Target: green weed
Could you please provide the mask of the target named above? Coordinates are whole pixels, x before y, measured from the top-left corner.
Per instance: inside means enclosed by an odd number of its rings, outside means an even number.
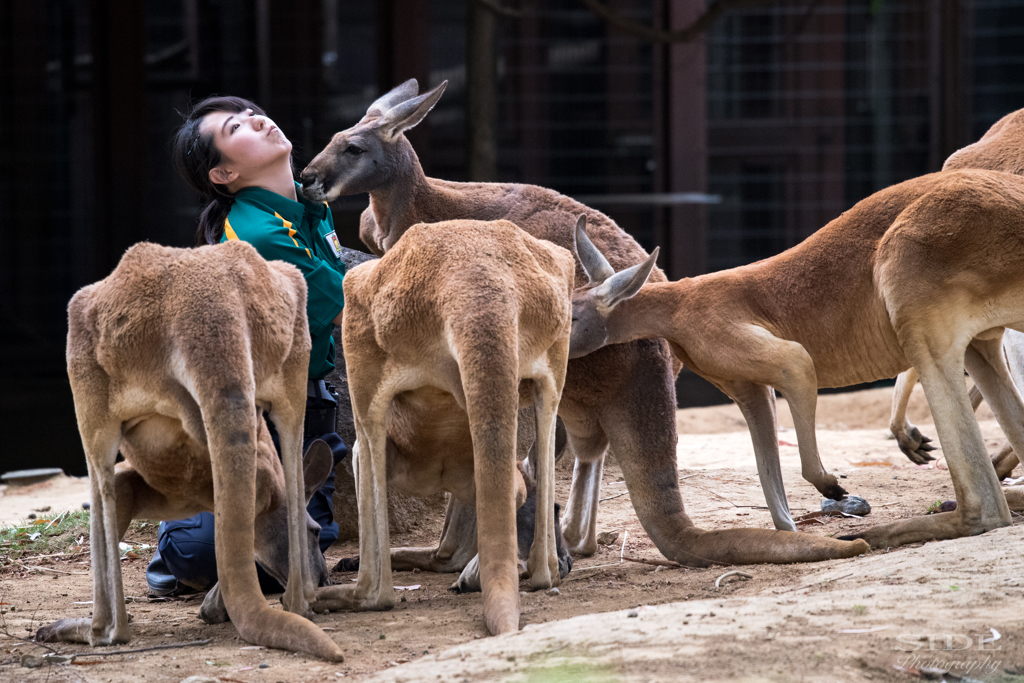
[[[12,526],[0,528],[0,559],[18,559],[27,553],[36,554],[48,554],[71,551],[81,541],[84,546],[89,534],[89,510],[68,510],[62,513],[48,514],[33,520],[24,520],[20,523]]]

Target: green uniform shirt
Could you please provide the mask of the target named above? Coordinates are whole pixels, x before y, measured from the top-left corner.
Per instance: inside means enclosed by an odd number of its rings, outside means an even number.
[[[247,241],[267,260],[283,260],[299,268],[307,283],[307,310],[312,346],[308,375],[310,379],[321,379],[334,369],[335,349],[333,337],[333,320],[343,309],[343,291],[342,284],[345,268],[339,257],[331,212],[325,203],[308,202],[302,195],[296,182],[297,202],[262,188],[254,187],[245,188],[238,193],[225,221],[222,242],[231,239]]]

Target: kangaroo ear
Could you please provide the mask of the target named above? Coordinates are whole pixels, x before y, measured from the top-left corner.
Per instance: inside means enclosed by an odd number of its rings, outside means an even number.
[[[614,307],[618,303],[635,295],[646,282],[654,267],[660,248],[656,247],[650,256],[642,263],[626,269],[615,274],[603,282],[595,291],[595,296],[602,300],[608,308]]]
[[[313,495],[327,479],[333,465],[333,455],[328,443],[318,438],[310,444],[303,457],[303,472],[305,501],[307,505]]]
[[[404,102],[414,97],[418,94],[419,88],[417,80],[414,78],[406,81],[383,95],[371,104],[367,111],[365,118],[374,118],[382,116],[390,109],[399,103]]]
[[[584,213],[578,217],[574,233],[575,239],[574,248],[583,268],[591,283],[600,284],[614,275],[614,270],[603,255],[590,240],[586,230],[587,219]]]
[[[393,138],[420,123],[427,114],[431,110],[443,93],[447,85],[447,79],[438,86],[424,94],[397,104],[391,108],[381,117],[379,125],[381,129],[387,137]]]

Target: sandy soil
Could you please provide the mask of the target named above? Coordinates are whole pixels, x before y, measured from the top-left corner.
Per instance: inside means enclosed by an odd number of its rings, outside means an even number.
[[[522,632],[499,638],[485,636],[479,595],[451,595],[446,589],[455,576],[400,572],[394,576],[396,586],[417,586],[389,613],[326,614],[315,618],[345,650],[346,662],[336,665],[278,651],[254,649],[238,639],[232,625],[207,626],[197,618],[198,600],[146,601],[145,558],[123,561],[126,596],[136,596],[129,608],[134,617],[132,643],[123,649],[214,638],[209,645],[104,657],[89,656],[89,647],[67,646],[60,651],[86,653],[73,665],[36,670],[19,667],[19,655],[41,651],[21,638],[56,618],[89,613],[92,595],[88,556],[27,558],[0,571],[0,601],[17,609],[1,616],[0,680],[177,681],[196,674],[227,682],[360,680],[387,681],[721,681],[910,681],[916,676],[896,669],[937,665],[978,681],[1024,681],[1024,558],[1019,550],[1024,524],[972,538],[925,544],[847,560],[805,565],[744,567],[754,578],[714,584],[725,569],[665,569],[621,560],[623,538],[627,557],[660,558],[637,520],[614,462],[605,471],[598,531],[618,531],[618,538],[591,558],[580,558],[557,596],[531,592],[522,597]],[[953,498],[948,471],[912,466],[886,437],[891,389],[820,397],[819,438],[825,467],[846,476],[843,485],[875,506],[868,519],[834,519],[806,529],[806,533],[830,535],[926,512],[931,502]],[[757,479],[749,437],[734,405],[678,412],[680,485],[688,513],[701,527],[771,526]],[[820,508],[820,495],[800,478],[789,413],[780,400],[781,448],[787,490],[794,513]],[[437,540],[440,518],[393,537],[393,545],[429,545]],[[34,509],[50,504],[45,486],[26,493],[8,489],[0,502],[22,498],[12,510]],[[934,436],[922,397],[916,395],[910,419]],[[978,412],[991,451],[1002,441],[990,413]],[[328,562],[357,552],[353,542],[330,548]],[[566,499],[570,469],[558,473],[558,498]],[[129,540],[152,543],[154,538],[134,531]],[[351,581],[355,574],[334,573],[335,582]]]

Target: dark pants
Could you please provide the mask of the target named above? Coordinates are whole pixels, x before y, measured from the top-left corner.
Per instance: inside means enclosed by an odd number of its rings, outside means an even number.
[[[190,518],[159,523],[158,548],[147,569],[147,582],[151,590],[159,592],[172,591],[181,584],[197,590],[207,590],[218,580],[214,547],[214,514],[203,512]],[[307,507],[308,514],[320,525],[319,545],[322,553],[338,538],[339,528],[333,517],[334,468],[328,478],[313,495]],[[334,432],[306,438],[303,445],[303,453],[311,441],[319,439],[325,440],[332,450],[335,467],[348,451],[340,437]],[[257,564],[261,590],[265,593],[283,592],[283,587]],[[275,446],[280,454],[278,433],[269,419],[267,423]]]

